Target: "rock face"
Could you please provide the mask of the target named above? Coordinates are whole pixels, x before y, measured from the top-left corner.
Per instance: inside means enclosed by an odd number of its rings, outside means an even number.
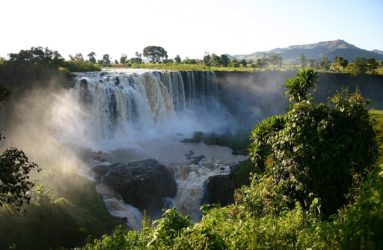
[[[99,176],[101,175],[101,181],[105,184],[109,186],[118,193],[119,193],[125,202],[141,210],[141,211],[146,210],[152,217],[158,214],[164,206],[165,197],[175,197],[177,189],[176,184],[173,176],[167,168],[154,159],[148,159],[148,160],[133,162],[126,164],[112,164],[108,167],[104,166],[94,167],[94,173]]]
[[[212,176],[207,179],[204,184],[204,189],[203,196],[201,200],[201,204],[213,204],[218,203],[222,206],[225,206],[229,204],[234,202],[234,180],[232,174],[222,175]]]

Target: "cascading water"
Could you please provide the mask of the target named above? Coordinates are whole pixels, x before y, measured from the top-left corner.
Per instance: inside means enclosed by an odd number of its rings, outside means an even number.
[[[192,215],[192,219],[196,220],[200,217],[199,206],[204,182],[210,175],[227,174],[229,165],[244,159],[239,156],[232,156],[230,150],[224,147],[180,143],[182,139],[189,137],[196,131],[210,132],[225,128],[230,120],[230,116],[224,107],[219,102],[218,85],[214,72],[138,71],[126,71],[120,71],[80,73],[74,80],[74,86],[70,90],[72,95],[80,104],[82,111],[83,133],[92,143],[91,147],[95,150],[100,150],[107,153],[111,161],[127,162],[150,158],[154,158],[167,166],[175,176],[178,190],[175,198],[169,202],[183,213]],[[119,217],[127,217],[132,228],[137,228],[138,210],[118,200],[108,193],[100,192],[104,197],[105,202],[112,215]],[[184,156],[191,151],[196,155],[203,155],[204,159],[196,163],[192,163]]]

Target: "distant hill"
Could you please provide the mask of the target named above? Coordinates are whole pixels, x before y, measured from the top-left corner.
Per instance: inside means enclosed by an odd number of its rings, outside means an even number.
[[[373,49],[373,52],[383,55],[383,51],[375,49],[374,51]]]
[[[357,47],[342,40],[335,40],[333,41],[325,41],[312,44],[300,45],[293,45],[286,48],[277,48],[269,51],[261,52],[257,52],[246,55],[239,55],[233,56],[239,59],[250,59],[254,60],[261,57],[266,56],[277,53],[281,55],[284,63],[300,63],[300,56],[301,54],[305,55],[307,59],[321,60],[323,57],[327,56],[331,62],[334,60],[336,56],[340,56],[352,62],[356,57],[374,58],[377,60],[383,60],[383,51],[376,50],[372,51],[365,50]]]

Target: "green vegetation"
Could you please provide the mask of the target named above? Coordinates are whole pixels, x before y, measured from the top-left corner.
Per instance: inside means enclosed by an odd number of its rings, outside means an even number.
[[[291,101],[291,106],[287,114],[271,117],[259,123],[252,132],[250,147],[251,162],[245,161],[246,169],[252,169],[251,184],[238,189],[235,194],[235,203],[226,207],[206,206],[202,208],[204,215],[200,222],[192,225],[188,217],[181,216],[173,209],[167,211],[161,219],[152,223],[146,217],[143,229],[139,231],[129,231],[119,228],[111,235],[87,244],[83,249],[382,249],[383,219],[383,166],[380,159],[377,164],[374,163],[377,152],[376,141],[382,154],[382,129],[383,113],[379,111],[371,111],[370,117],[367,111],[367,104],[359,92],[352,93],[341,91],[326,103],[315,103],[310,93],[306,92],[314,86],[317,78],[315,72],[308,70],[300,71],[297,77],[289,80],[286,84],[288,90],[286,94]],[[204,135],[198,134],[195,138],[203,139]],[[371,124],[375,125],[376,138]]]
[[[15,148],[9,148],[3,152],[0,156],[0,207],[5,207],[11,211],[20,212],[24,204],[28,204],[30,202],[31,198],[29,191],[34,187],[35,183],[29,179],[29,174],[33,169],[40,170],[36,163],[30,162],[28,158],[23,151]]]
[[[28,204],[31,200],[30,191],[36,183],[30,179],[30,173],[33,169],[39,172],[41,170],[37,164],[29,161],[29,159],[23,151],[16,148],[8,148],[0,156],[0,208],[5,208],[10,212],[20,213],[24,211],[22,209],[24,204]],[[10,91],[0,85],[0,109],[1,107],[1,103],[10,95]],[[1,133],[1,127],[0,129],[0,141],[6,139]]]
[[[65,71],[65,69],[69,71],[70,72],[81,72],[100,71],[101,69],[101,67],[88,61],[79,61],[73,60],[69,61],[66,61],[63,68],[60,69]]]
[[[150,58],[151,62],[159,62],[164,59],[167,59],[168,57],[167,53],[165,49],[159,46],[148,46],[144,48],[143,53],[144,56]]]
[[[34,187],[30,193],[32,198],[30,204],[25,207],[26,213],[22,216],[16,216],[10,213],[5,209],[0,209],[0,249],[6,249],[11,246],[15,249],[49,249],[63,247],[75,247],[86,243],[86,241],[112,231],[117,224],[109,214],[100,195],[95,190],[94,184],[87,180],[74,174],[64,173],[57,173],[58,170],[45,170],[39,174],[39,184]]]
[[[136,64],[138,63],[129,64],[129,63],[125,65],[112,65],[112,67],[124,67],[142,69],[149,69],[166,70],[187,71],[217,71],[238,72],[250,72],[254,71],[254,69],[249,67],[223,67],[219,66],[215,67],[206,66],[202,64],[188,64],[184,63],[178,64],[167,64],[161,63],[163,64],[155,63],[144,63]]]
[[[52,166],[45,166],[43,171],[37,174],[41,170],[35,163],[31,162],[23,151],[15,148],[8,148],[0,156],[0,249],[49,249],[63,247],[74,247],[84,244],[89,239],[100,236],[111,231],[117,224],[108,213],[100,195],[96,193],[94,184],[87,180],[73,174],[61,173],[61,169],[56,169]],[[12,96],[12,102],[17,102],[20,93],[31,91],[34,86],[43,87],[48,86],[53,78],[55,83],[60,82],[67,83],[64,73],[68,71],[66,67],[71,62],[65,62],[57,52],[38,47],[15,54],[10,54],[9,60],[2,60],[0,66],[0,106],[5,98]],[[0,140],[5,138],[2,132]],[[77,59],[82,57],[79,55],[75,55]]]
[[[142,231],[129,231],[120,226],[110,235],[105,235],[100,239],[92,240],[111,231],[117,224],[109,215],[101,198],[95,191],[94,184],[76,175],[47,170],[40,174],[41,180],[37,186],[29,177],[32,169],[40,169],[33,163],[29,162],[24,152],[16,149],[7,150],[0,157],[0,236],[0,248],[29,249],[69,248],[84,245],[84,249],[306,249],[383,249],[383,219],[383,112],[375,110],[367,113],[367,103],[359,92],[340,91],[326,103],[316,103],[311,96],[318,78],[313,70],[307,69],[299,72],[297,76],[286,81],[286,95],[291,103],[287,113],[270,117],[259,123],[251,133],[249,150],[250,160],[243,162],[234,174],[237,190],[235,194],[235,204],[222,208],[204,205],[202,221],[192,225],[190,219],[171,209],[164,213],[162,218],[152,223],[149,218],[145,217]],[[85,61],[80,53],[66,62],[57,51],[37,47],[10,55],[9,60],[0,60],[0,83],[19,88],[35,81],[45,85],[51,76],[57,77],[71,71],[99,70],[94,52],[88,55],[89,60]],[[165,60],[161,63],[141,64],[143,55],[137,52],[136,57],[129,60],[124,55],[119,63],[133,63],[130,67],[142,67],[172,70],[205,70],[252,71],[259,64],[259,70],[277,69],[284,70],[280,57],[264,58],[254,65],[250,63],[215,55],[204,58],[207,65],[192,59],[176,59],[174,63]],[[247,153],[249,137],[196,133],[193,138],[185,141],[230,146],[236,153]],[[336,70],[358,74],[374,73],[378,66],[373,60],[361,59],[347,65],[342,59],[337,59]],[[0,101],[10,95],[10,91],[0,85]],[[113,65],[109,55],[105,54],[98,64]],[[335,70],[324,57],[322,67],[326,70]],[[20,211],[26,207],[26,214],[22,216],[9,211]],[[309,59],[303,58],[304,67],[313,64]],[[251,175],[250,184],[242,187]]]

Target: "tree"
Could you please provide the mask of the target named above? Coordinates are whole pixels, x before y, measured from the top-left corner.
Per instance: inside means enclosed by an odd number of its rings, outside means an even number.
[[[236,68],[240,66],[240,63],[239,63],[237,58],[233,58],[230,64],[231,66]]]
[[[368,62],[366,58],[356,58],[353,62],[353,63],[349,65],[348,69],[352,74],[356,75],[363,74],[367,73],[368,69]]]
[[[167,59],[168,57],[167,53],[165,49],[159,46],[148,46],[144,48],[143,53],[144,56],[150,58],[150,60],[152,63],[157,62],[159,62],[164,59]]]
[[[74,56],[69,55],[70,59],[70,60],[80,62],[84,62],[84,59],[82,54],[80,53],[76,53],[78,54],[74,54],[76,55]]]
[[[130,63],[141,64],[143,62],[142,59],[142,53],[136,52],[135,53],[136,57],[134,57],[130,59]]]
[[[31,170],[35,169],[40,172],[40,169],[36,163],[30,162],[28,158],[23,151],[19,150],[15,148],[8,149],[0,155],[0,207],[7,207],[14,211],[19,212],[22,210],[22,206],[26,203],[27,204],[30,202],[31,198],[29,191],[35,184],[32,180],[31,182],[29,175]]]
[[[9,148],[0,155],[0,207],[5,207],[16,212],[21,212],[24,204],[28,204],[32,200],[29,192],[35,183],[30,180],[30,171],[34,169],[40,172],[40,169],[36,163],[30,162],[24,152],[15,148]],[[6,88],[0,86],[0,103],[11,94]],[[0,133],[0,140],[4,139]]]
[[[250,156],[260,171],[261,184],[269,183],[266,189],[272,189],[281,196],[275,197],[266,196],[264,205],[267,206],[267,202],[279,202],[293,208],[296,202],[300,203],[303,208],[308,210],[315,202],[319,201],[321,214],[326,218],[333,214],[346,203],[346,196],[355,180],[362,178],[375,161],[377,153],[377,147],[374,139],[375,134],[370,122],[367,107],[367,103],[358,91],[350,93],[346,90],[339,92],[326,103],[317,104],[311,101],[311,94],[304,92],[313,88],[317,78],[312,69],[300,70],[296,78],[289,79],[284,85],[288,88],[286,95],[292,103],[287,114],[282,117],[275,117],[260,123],[252,132],[252,140],[250,148]],[[254,208],[264,209],[261,204],[253,204]],[[260,161],[265,165],[261,169]]]
[[[13,53],[9,54],[9,58],[8,62],[14,64],[22,65],[31,64],[42,65],[46,66],[57,67],[64,64],[64,60],[62,57],[57,51],[53,51],[47,48],[43,49],[42,47],[32,47],[31,49],[27,50],[22,50],[18,53]]]
[[[95,52],[91,52],[87,55],[88,57],[89,62],[93,63],[94,65],[96,62],[96,57],[95,59],[96,53]]]
[[[221,65],[221,61],[219,56],[213,53],[211,56],[211,66],[216,67]]]
[[[347,60],[342,57],[335,57],[335,59],[334,66],[337,71],[340,71],[340,67],[343,71],[347,66],[348,64],[348,60]]]
[[[111,59],[109,55],[110,54],[104,54],[102,60],[101,60],[98,62],[102,65],[106,65],[105,66],[111,65]]]
[[[240,64],[244,67],[248,66],[247,65],[247,61],[244,59],[243,58],[240,62]]]
[[[136,52],[135,53],[136,57],[140,59],[142,59],[142,53]]]
[[[176,55],[174,59],[175,63],[180,64],[181,62],[181,57],[178,55]]]
[[[127,55],[126,54],[122,54],[120,58],[120,63],[122,64],[126,64],[127,62]]]
[[[220,57],[220,59],[222,66],[226,67],[230,64],[230,60],[228,56],[224,54],[223,53]]]
[[[379,64],[376,60],[375,58],[369,58],[367,61],[367,68],[369,72],[373,72],[378,68]]]
[[[203,58],[203,64],[206,66],[211,66],[211,58],[210,54],[206,54]]]
[[[284,83],[284,87],[288,88],[285,94],[289,101],[292,102],[298,102],[311,99],[311,93],[308,91],[316,86],[314,85],[318,83],[318,76],[316,72],[312,69],[306,69],[308,70],[303,70],[299,71],[296,77],[293,77],[289,79]]]

